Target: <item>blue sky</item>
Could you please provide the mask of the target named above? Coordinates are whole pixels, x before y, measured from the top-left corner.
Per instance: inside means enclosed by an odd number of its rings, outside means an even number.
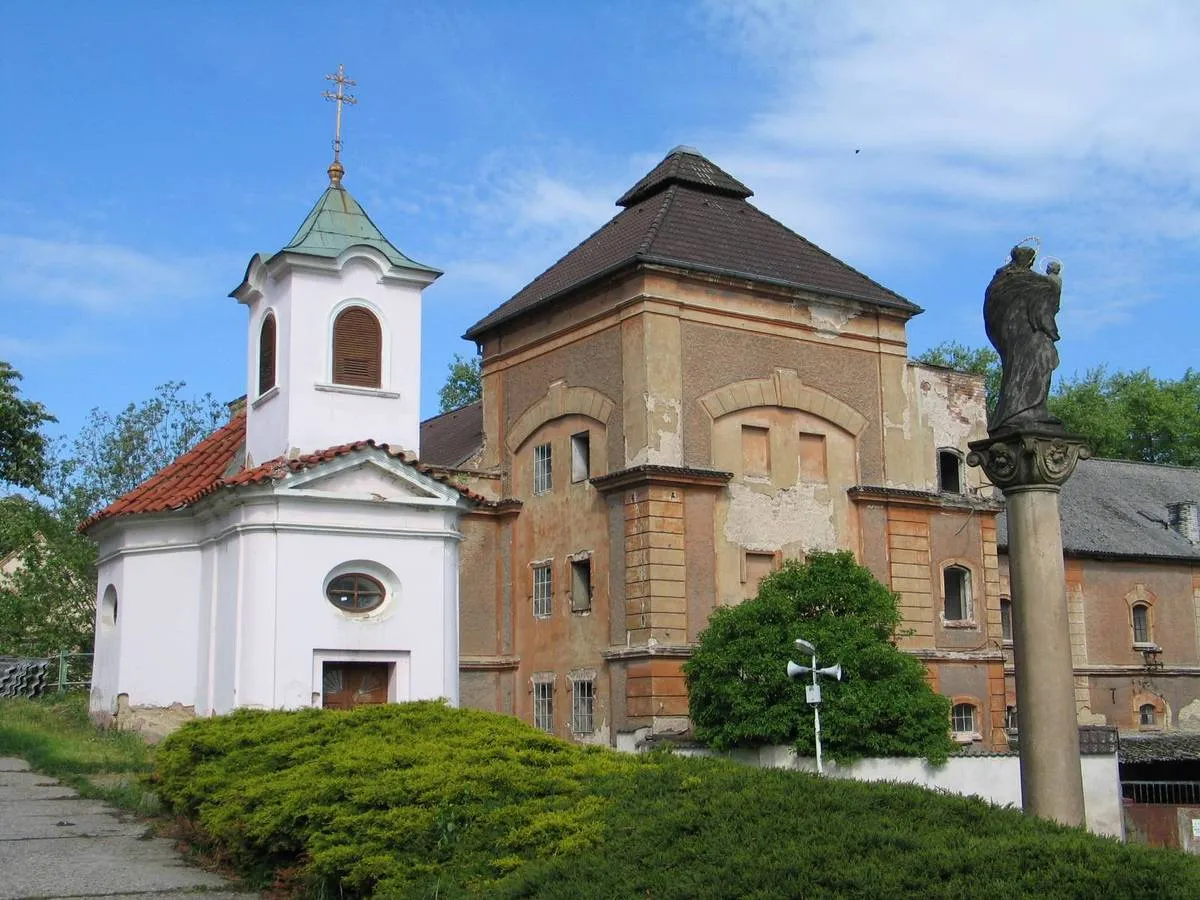
[[[1062,373],[1101,364],[1176,377],[1200,360],[1197,262],[1200,239],[1200,97],[1191,77],[1200,54],[1200,6],[1190,2],[918,3],[695,2],[231,3],[7,4],[0,44],[9,83],[0,96],[0,355],[25,373],[24,393],[47,404],[69,433],[93,407],[116,409],[174,378],[226,400],[244,393],[245,310],[228,297],[253,252],[282,247],[326,185],[334,107],[321,99],[325,74],[344,62],[360,102],[345,115],[346,184],[401,251],[447,272],[425,295],[422,411],[430,415],[452,353],[472,351],[460,334],[615,213],[614,200],[677,143],[691,144],[754,189],[760,208],[927,310],[909,326],[913,354],[949,337],[982,345],[981,292],[1011,245],[1031,234],[1064,263]]]

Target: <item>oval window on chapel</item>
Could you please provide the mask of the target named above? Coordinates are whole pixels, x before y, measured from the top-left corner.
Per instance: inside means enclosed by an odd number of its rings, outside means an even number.
[[[350,573],[335,577],[329,582],[326,592],[327,599],[335,606],[344,611],[358,613],[365,612],[378,608],[385,600],[385,588],[376,578],[360,573]]]

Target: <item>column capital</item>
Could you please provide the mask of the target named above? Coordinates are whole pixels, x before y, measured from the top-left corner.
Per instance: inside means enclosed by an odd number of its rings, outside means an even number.
[[[990,480],[1004,492],[1028,488],[1058,488],[1074,473],[1078,460],[1092,457],[1092,448],[1083,436],[1053,431],[1034,431],[1030,430],[1004,433],[969,443],[968,465],[981,467]]]

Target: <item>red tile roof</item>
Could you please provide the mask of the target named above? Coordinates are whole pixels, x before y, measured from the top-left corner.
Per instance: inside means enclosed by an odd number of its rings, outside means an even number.
[[[244,412],[207,437],[196,446],[138,486],[83,522],[79,530],[84,531],[101,521],[120,516],[182,509],[221,489],[281,480],[290,474],[301,472],[348,454],[368,449],[379,449],[425,476],[451,487],[467,498],[486,505],[492,502],[467,488],[455,483],[450,476],[373,440],[356,441],[292,458],[279,457],[248,469],[240,468],[245,442],[246,418]]]

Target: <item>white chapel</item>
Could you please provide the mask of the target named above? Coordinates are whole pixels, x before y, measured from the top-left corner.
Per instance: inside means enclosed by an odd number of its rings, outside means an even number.
[[[418,463],[421,293],[442,273],[408,258],[386,239],[343,185],[344,171],[335,154],[328,187],[286,247],[251,259],[242,283],[230,294],[247,309],[245,406],[222,429],[87,522],[86,531],[99,545],[96,638],[91,708],[94,719],[154,730],[161,716],[211,715],[242,707],[291,708],[439,698],[458,704],[459,516],[479,498]]]

